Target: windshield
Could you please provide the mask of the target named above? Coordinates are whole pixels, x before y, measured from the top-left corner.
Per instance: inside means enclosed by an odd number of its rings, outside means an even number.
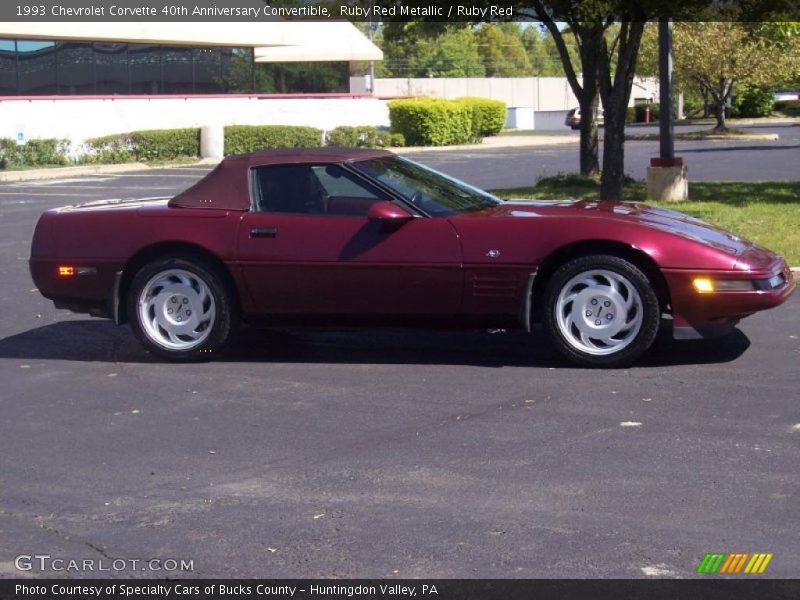
[[[502,201],[486,192],[402,157],[382,157],[353,163],[355,168],[386,185],[426,213],[435,216],[451,215],[456,213],[478,211],[495,206]]]

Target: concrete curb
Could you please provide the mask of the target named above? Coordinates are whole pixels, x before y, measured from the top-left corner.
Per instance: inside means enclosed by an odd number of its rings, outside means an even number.
[[[792,267],[790,268],[792,272],[796,277],[800,277],[800,266],[796,267]]]
[[[462,145],[391,148],[391,150],[399,154],[407,154],[427,152],[484,150],[491,149],[512,148],[557,145],[578,143],[580,138],[576,135],[565,134],[561,135],[539,136],[500,136],[487,138],[480,144]]]
[[[218,164],[220,159],[202,159],[194,162],[157,165],[150,165],[143,163],[127,163],[107,165],[86,165],[71,167],[62,167],[35,169],[19,171],[0,172],[0,182],[18,182],[66,178],[78,176],[112,174],[128,172],[144,171],[154,169],[165,169]]]
[[[779,134],[747,134],[724,136],[711,135],[700,137],[686,137],[691,135],[691,133],[676,133],[675,139],[679,141],[697,142],[708,141],[779,141]],[[630,134],[625,137],[626,141],[659,141],[659,134]]]

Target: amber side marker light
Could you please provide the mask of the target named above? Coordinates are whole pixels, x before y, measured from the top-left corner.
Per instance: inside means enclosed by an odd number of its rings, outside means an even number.
[[[713,292],[715,288],[713,280],[709,278],[702,277],[698,277],[693,280],[693,285],[696,291],[700,293],[708,293]]]
[[[74,266],[68,265],[60,265],[57,269],[58,275],[62,277],[70,277],[75,275],[75,270]]]

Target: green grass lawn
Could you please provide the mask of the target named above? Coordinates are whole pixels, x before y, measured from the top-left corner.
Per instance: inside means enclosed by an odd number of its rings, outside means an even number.
[[[647,203],[693,215],[767,247],[783,255],[792,266],[800,266],[800,180],[794,181],[726,182],[690,182],[689,193],[691,201],[677,203],[651,201]],[[543,178],[533,187],[493,190],[495,194],[503,198],[561,199],[568,198],[597,198],[599,193],[599,182],[576,175],[560,176]],[[625,186],[625,200],[645,200],[645,187],[643,182],[628,180]]]

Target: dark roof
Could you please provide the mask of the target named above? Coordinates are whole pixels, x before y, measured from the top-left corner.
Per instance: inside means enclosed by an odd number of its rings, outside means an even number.
[[[362,160],[393,155],[388,150],[328,147],[312,148],[267,149],[246,154],[234,155],[227,157],[205,177],[191,187],[174,197],[168,204],[173,207],[194,208],[210,208],[234,210],[250,210],[249,184],[248,175],[250,168],[278,164],[319,163],[333,163]]]

